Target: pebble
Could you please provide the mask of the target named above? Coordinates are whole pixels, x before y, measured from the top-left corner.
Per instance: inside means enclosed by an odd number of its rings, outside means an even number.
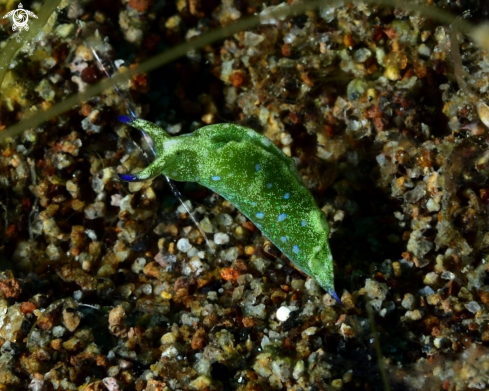
[[[89,220],[93,220],[99,218],[106,216],[105,215],[106,210],[105,205],[103,202],[95,202],[95,203],[87,205],[84,210],[85,214],[85,217]]]
[[[429,286],[435,285],[438,280],[439,276],[437,273],[433,272],[430,272],[426,274],[424,279],[423,282],[427,285],[431,285]]]
[[[422,315],[420,311],[416,309],[417,310],[410,311],[406,311],[405,315],[404,317],[409,320],[414,321],[418,320],[422,318]]]
[[[281,321],[282,322],[286,321],[289,318],[291,310],[286,307],[281,307],[277,310],[276,314],[277,320]]]
[[[186,253],[193,247],[190,243],[189,240],[185,238],[182,238],[178,240],[177,245],[177,249],[182,252]]]
[[[137,274],[142,273],[146,264],[146,259],[144,258],[137,258],[133,263],[131,266],[131,270],[135,273]]]
[[[360,63],[362,63],[366,61],[372,54],[372,53],[369,49],[365,48],[361,48],[357,50],[356,49],[354,56],[356,61]]]
[[[425,44],[423,43],[418,46],[418,52],[421,56],[428,57],[430,56],[431,52],[430,48]]]
[[[365,286],[365,290],[369,298],[372,299],[383,301],[385,299],[387,295],[388,289],[387,285],[384,283],[380,283],[374,280],[370,279],[366,279]]]
[[[344,323],[342,323],[340,327],[340,334],[345,338],[353,338],[356,334],[351,326],[348,325]]]
[[[223,214],[219,214],[216,216],[216,220],[219,225],[222,225],[226,227],[230,226],[233,222],[233,218],[228,214],[224,213]]]
[[[410,310],[414,309],[415,305],[415,298],[413,294],[408,293],[406,294],[405,294],[403,299],[401,303],[402,307],[403,307]]]
[[[223,245],[229,242],[229,237],[228,235],[224,233],[219,232],[214,235],[214,242],[218,245]]]
[[[306,368],[303,360],[298,360],[295,365],[293,371],[292,375],[295,380],[299,380],[299,379],[305,372]]]
[[[464,305],[467,310],[474,314],[481,310],[481,306],[476,302],[474,301],[470,301],[470,302]]]
[[[64,309],[62,313],[63,321],[64,326],[71,332],[75,331],[81,321],[81,317],[79,313],[75,310],[73,308],[67,307],[69,308]]]
[[[482,102],[479,102],[477,105],[477,112],[480,119],[485,126],[489,128],[489,106]]]

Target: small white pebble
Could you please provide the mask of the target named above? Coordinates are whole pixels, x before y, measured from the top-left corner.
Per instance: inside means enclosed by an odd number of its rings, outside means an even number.
[[[127,211],[132,214],[134,213],[134,209],[132,208],[131,204],[133,197],[133,195],[129,194],[120,200],[119,206],[121,211]]]
[[[419,294],[423,296],[427,296],[431,295],[435,293],[433,289],[431,287],[427,286],[425,286],[425,287],[419,290],[418,293]]]
[[[418,320],[422,318],[422,314],[421,313],[419,310],[414,310],[412,311],[407,311],[405,315],[405,318],[409,320],[414,321]]]
[[[337,221],[341,221],[345,218],[346,214],[343,210],[337,210],[333,218],[335,222]]]
[[[100,132],[102,127],[96,125],[91,122],[89,117],[87,117],[81,121],[81,125],[84,130],[88,132],[98,133]]]
[[[60,256],[61,255],[60,250],[57,246],[52,243],[48,245],[46,249],[46,254],[50,259],[51,260],[58,260]]]
[[[303,374],[305,371],[305,366],[303,360],[298,360],[294,367],[293,374],[294,379],[298,380]]]
[[[61,326],[54,326],[52,332],[54,337],[56,338],[60,338],[64,335],[66,331],[65,327]]]
[[[451,272],[447,271],[443,271],[441,275],[441,278],[447,280],[454,280],[455,278],[455,274]]]
[[[286,321],[289,317],[291,312],[289,308],[282,306],[277,310],[276,315],[277,320],[281,321],[282,322]]]
[[[96,231],[94,231],[90,229],[86,229],[85,232],[88,237],[92,240],[97,240],[97,236],[95,232]]]
[[[256,34],[252,32],[245,32],[244,35],[244,42],[246,46],[255,46],[262,42],[265,38],[263,35]]]
[[[169,125],[165,127],[166,132],[172,134],[178,134],[182,129],[182,124],[178,123],[180,124]]]
[[[171,332],[167,332],[169,333],[165,333],[160,339],[161,344],[173,344],[176,342],[176,338],[175,335]]]
[[[114,61],[114,64],[117,69],[121,68],[119,67],[123,65],[124,65],[125,61],[122,59],[118,59]]]
[[[341,335],[345,338],[350,338],[354,336],[355,335],[353,330],[352,327],[344,323],[342,323],[340,327],[340,331]]]
[[[302,332],[302,336],[310,336],[314,335],[317,331],[318,328],[316,327],[310,327],[308,328]]]
[[[141,257],[142,258],[137,258],[133,263],[131,267],[131,269],[134,273],[138,274],[142,272],[146,264],[146,260],[145,259]]]
[[[223,251],[224,255],[223,258],[227,261],[232,262],[236,260],[238,258],[239,254],[237,247],[233,247]]]
[[[431,49],[425,44],[424,43],[418,46],[418,53],[422,56],[429,57],[431,53]]]
[[[177,208],[177,212],[182,214],[187,213],[187,209],[185,207],[186,206],[188,209],[188,210],[192,211],[193,209],[192,203],[188,200],[185,203],[185,206],[183,205],[182,204]]]
[[[185,238],[181,238],[177,243],[177,247],[179,251],[187,253],[193,246],[190,244],[189,240]]]
[[[124,198],[122,196],[118,194],[115,194],[111,196],[111,205],[114,206],[119,207],[122,199]]]
[[[435,347],[439,349],[449,346],[449,344],[447,338],[442,337],[438,337],[434,339],[433,343]]]
[[[282,145],[286,146],[291,144],[293,140],[292,139],[291,135],[284,132],[281,135],[281,141]]]
[[[413,310],[415,306],[415,299],[414,295],[413,295],[409,293],[405,294],[401,304],[405,309]]]
[[[120,370],[119,366],[111,366],[107,371],[107,375],[112,377],[117,376]]]
[[[434,199],[430,198],[426,204],[428,211],[432,212],[439,211],[440,207],[439,203],[437,203]]]
[[[343,382],[342,379],[336,379],[331,382],[331,384],[332,388],[336,390],[342,390],[343,386]]]
[[[207,217],[203,219],[202,219],[199,224],[200,224],[202,230],[206,233],[212,233],[215,231],[213,226],[209,219]]]
[[[105,216],[105,206],[103,202],[96,202],[92,204],[89,204],[84,210],[86,219],[93,220]]]
[[[45,389],[45,387],[44,380],[36,379],[32,379],[28,387],[29,389],[30,390],[35,391],[39,391]]]
[[[464,305],[467,310],[474,314],[481,310],[481,306],[476,302],[474,301],[470,301],[470,302]]]
[[[224,213],[225,214],[219,214],[216,216],[216,220],[219,225],[228,226],[230,226],[233,222],[233,221],[232,217],[228,214]]]
[[[336,304],[336,300],[328,293],[327,293],[323,296],[322,301],[324,306],[329,307],[330,307]]]
[[[218,298],[217,296],[217,292],[215,291],[209,291],[207,295],[207,299],[212,301],[216,301]]]
[[[79,188],[76,182],[75,182],[68,180],[66,183],[66,188],[73,198],[77,198],[79,194]],[[115,197],[114,195],[111,197]]]
[[[81,290],[77,290],[73,292],[73,299],[77,301],[80,301],[81,300],[83,296],[83,292]]]
[[[109,391],[119,391],[120,389],[120,388],[117,381],[114,377],[107,377],[102,380],[104,384]]]
[[[142,292],[146,295],[150,295],[152,292],[152,285],[150,284],[145,284],[141,286],[141,288]]]
[[[477,105],[477,110],[479,117],[483,123],[486,127],[489,127],[489,106],[482,102],[479,102]]]
[[[362,63],[366,61],[372,54],[372,53],[369,49],[365,48],[360,48],[354,52],[354,57],[356,62]]]
[[[197,257],[195,257],[190,260],[190,261],[185,263],[183,267],[182,271],[184,275],[192,275],[197,276],[201,274],[205,269],[205,267],[201,260]]]
[[[161,357],[165,357],[174,358],[178,355],[178,351],[175,346],[170,346],[162,352]]]
[[[380,283],[376,281],[371,279],[367,279],[365,285],[365,290],[367,294],[368,297],[373,300],[376,299],[380,301],[380,302],[384,301],[387,295],[388,289],[387,285],[384,283]]]
[[[423,282],[427,285],[434,285],[437,281],[439,277],[437,273],[433,272],[430,272],[426,274]]]
[[[214,235],[214,241],[217,245],[221,245],[225,244],[229,242],[229,237],[227,234],[221,233],[219,232]]]

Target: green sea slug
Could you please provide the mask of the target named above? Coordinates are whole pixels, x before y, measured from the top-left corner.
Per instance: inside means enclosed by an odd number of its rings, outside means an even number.
[[[146,168],[137,174],[120,174],[121,179],[128,181],[143,181],[163,174],[176,181],[196,182],[214,191],[229,201],[249,219],[301,270],[313,278],[340,303],[334,288],[333,263],[328,241],[329,227],[324,214],[317,206],[312,196],[303,184],[292,159],[288,157],[267,138],[248,128],[232,124],[216,124],[201,128],[193,133],[172,137],[160,127],[148,121],[121,115],[118,120],[149,134],[155,142],[156,159]]]

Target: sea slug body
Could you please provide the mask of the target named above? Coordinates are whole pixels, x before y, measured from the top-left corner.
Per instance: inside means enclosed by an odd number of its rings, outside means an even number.
[[[145,132],[153,138],[156,151],[156,160],[138,174],[120,174],[121,179],[128,181],[142,181],[163,174],[175,180],[197,182],[217,193],[229,201],[259,228],[297,267],[317,281],[319,285],[340,302],[334,288],[333,263],[328,241],[329,229],[324,213],[317,206],[314,199],[302,182],[293,161],[265,137],[248,128],[232,124],[217,124],[204,127],[193,133],[172,137],[160,127],[148,121],[122,116],[118,120]],[[171,175],[178,172],[178,177]]]

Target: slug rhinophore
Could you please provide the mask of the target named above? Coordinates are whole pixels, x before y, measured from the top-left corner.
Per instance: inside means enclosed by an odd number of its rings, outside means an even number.
[[[160,127],[148,121],[120,115],[119,121],[132,126],[150,135],[155,142],[156,158],[147,168],[136,174],[120,174],[121,179],[128,181],[143,181],[163,174],[177,181],[197,182],[217,193],[229,201],[249,219],[300,269],[314,279],[340,303],[334,289],[333,263],[328,241],[329,227],[324,214],[317,206],[312,196],[303,184],[292,159],[288,157],[267,138],[248,128],[232,124],[217,124],[204,127],[192,133],[171,137]]]

